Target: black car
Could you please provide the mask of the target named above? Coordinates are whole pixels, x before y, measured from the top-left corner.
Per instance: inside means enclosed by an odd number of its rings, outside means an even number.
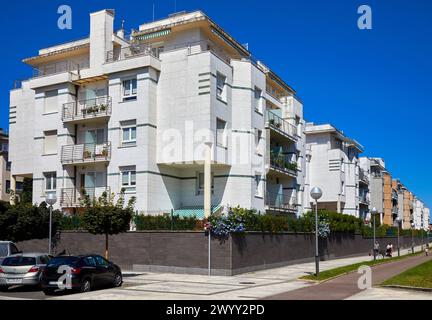
[[[58,289],[64,290],[70,289],[76,292],[88,292],[97,287],[120,287],[122,284],[122,273],[120,267],[98,255],[84,255],[80,256],[59,256],[51,259],[44,270],[41,281],[41,285],[44,292],[47,295],[53,294]],[[67,273],[69,273],[71,281],[66,281]],[[68,282],[72,288],[63,288]]]

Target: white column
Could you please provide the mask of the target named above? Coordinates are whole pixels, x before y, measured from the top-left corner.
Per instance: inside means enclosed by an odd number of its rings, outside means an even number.
[[[212,144],[211,142],[207,142],[206,144],[205,142],[206,148],[206,153],[204,169],[204,210],[205,216],[206,218],[210,217],[211,213],[211,158]]]
[[[10,198],[10,204],[12,205],[16,204],[16,176],[12,175],[11,174],[10,181],[10,188],[12,196]]]

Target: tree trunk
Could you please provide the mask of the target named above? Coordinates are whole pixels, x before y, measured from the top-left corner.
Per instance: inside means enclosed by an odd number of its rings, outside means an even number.
[[[108,245],[109,243],[108,234],[106,234],[105,237],[105,257],[108,261],[109,257],[108,251],[109,245]]]

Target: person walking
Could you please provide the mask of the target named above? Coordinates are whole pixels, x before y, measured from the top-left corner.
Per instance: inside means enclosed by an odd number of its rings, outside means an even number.
[[[425,255],[428,256],[429,254],[428,255],[429,248],[429,244],[427,243],[425,247]]]
[[[379,249],[380,245],[379,245],[378,241],[375,241],[374,248],[374,255],[375,259],[376,257],[379,253]]]

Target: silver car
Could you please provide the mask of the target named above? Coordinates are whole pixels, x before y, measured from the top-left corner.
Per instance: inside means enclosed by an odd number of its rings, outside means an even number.
[[[28,253],[24,254],[17,254],[5,258],[0,266],[0,290],[5,291],[11,286],[24,285],[35,286],[40,284],[40,280],[44,269],[49,260],[52,258],[50,255],[42,253]]]

